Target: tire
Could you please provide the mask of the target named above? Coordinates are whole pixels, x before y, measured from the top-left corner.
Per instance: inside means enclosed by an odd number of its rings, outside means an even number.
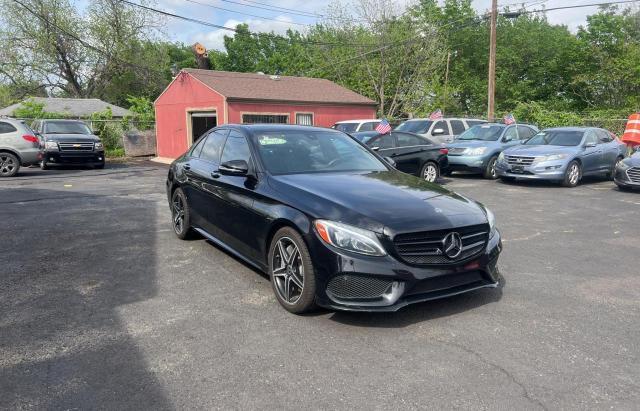
[[[428,161],[423,166],[420,173],[420,177],[426,181],[433,183],[437,181],[440,176],[440,170],[438,165],[434,162]]]
[[[185,240],[191,238],[193,234],[190,224],[190,209],[185,194],[181,188],[176,188],[172,196],[171,207],[172,225],[175,233],[179,238]]]
[[[41,170],[48,170],[49,168],[49,167],[44,159],[43,159],[39,162],[39,166]]]
[[[301,314],[316,309],[315,298],[316,282],[314,269],[308,249],[303,239],[297,231],[290,227],[283,227],[276,232],[269,246],[268,263],[268,269],[273,291],[279,303],[288,311],[295,314]]]
[[[483,177],[486,179],[490,179],[494,180],[498,178],[496,170],[496,165],[498,156],[494,154],[490,159],[487,164],[487,166],[483,173]]]
[[[625,192],[629,192],[633,190],[629,187],[621,185],[618,184],[617,186],[619,190]]]
[[[619,156],[618,156],[612,168],[607,174],[607,179],[613,180],[612,179],[614,178],[616,169],[618,165],[624,158],[625,157]]]
[[[503,176],[504,177],[500,177],[500,180],[505,183],[512,183],[516,181],[516,179],[515,177]]]
[[[566,169],[564,178],[562,181],[562,185],[566,187],[574,187],[578,185],[580,181],[582,176],[582,172],[580,164],[578,161],[572,160],[568,165]]]
[[[16,155],[10,153],[4,152],[0,152],[0,177],[11,177],[15,176],[18,172],[20,168],[20,161]]]

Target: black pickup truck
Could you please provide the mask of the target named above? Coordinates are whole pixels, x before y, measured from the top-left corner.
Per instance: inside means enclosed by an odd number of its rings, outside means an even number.
[[[104,148],[100,140],[83,121],[76,120],[36,120],[32,126],[40,139],[41,149],[39,156],[41,169],[46,169],[53,164],[76,164],[89,165],[95,168],[104,168],[105,163]]]

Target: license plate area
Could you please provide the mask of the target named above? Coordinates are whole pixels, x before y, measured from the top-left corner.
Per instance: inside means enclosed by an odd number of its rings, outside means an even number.
[[[519,165],[515,165],[511,167],[511,172],[514,173],[523,173],[524,171],[524,166]]]

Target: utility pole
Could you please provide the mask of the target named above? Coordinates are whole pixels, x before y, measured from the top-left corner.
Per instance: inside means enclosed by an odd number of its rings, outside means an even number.
[[[450,64],[451,52],[448,52],[447,57],[446,69],[445,73],[444,94],[444,98],[442,111],[443,115],[445,114],[446,106],[448,98],[448,84],[449,70]]]
[[[492,5],[490,29],[490,44],[489,63],[488,86],[488,104],[487,117],[489,121],[493,121],[495,118],[495,79],[496,57],[496,42],[497,10],[497,0],[492,0]]]

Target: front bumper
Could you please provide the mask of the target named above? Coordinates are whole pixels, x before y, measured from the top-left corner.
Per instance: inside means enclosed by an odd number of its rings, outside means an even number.
[[[309,234],[308,241],[315,266],[316,280],[316,303],[321,306],[333,309],[352,311],[374,311],[389,312],[396,311],[407,305],[451,296],[483,288],[496,288],[499,284],[499,273],[497,267],[498,257],[502,250],[501,234],[497,231],[481,254],[470,261],[464,261],[458,265],[440,266],[414,266],[403,263],[391,255],[380,257],[371,257],[349,253],[345,253],[327,245],[314,234]],[[335,283],[344,280],[353,282],[346,287],[358,286],[368,288],[388,285],[385,292],[378,297],[368,297],[344,298],[333,292]],[[357,294],[362,290],[352,290]]]
[[[562,180],[564,177],[567,164],[565,163],[554,161],[550,162],[545,162],[535,163],[529,166],[522,166],[519,170],[514,170],[510,165],[505,162],[498,162],[496,165],[496,172],[499,177],[508,177],[535,180]]]
[[[631,181],[627,174],[625,170],[617,169],[616,170],[614,176],[614,181],[616,185],[625,187],[634,188],[640,188],[640,182],[637,182]]]
[[[475,156],[453,155],[449,155],[449,171],[455,171],[473,173],[483,173],[487,167],[488,159],[483,157]]]
[[[105,163],[104,151],[78,152],[71,152],[47,151],[41,151],[39,155],[39,160],[44,159],[46,163],[57,164],[84,164],[99,165]]]

